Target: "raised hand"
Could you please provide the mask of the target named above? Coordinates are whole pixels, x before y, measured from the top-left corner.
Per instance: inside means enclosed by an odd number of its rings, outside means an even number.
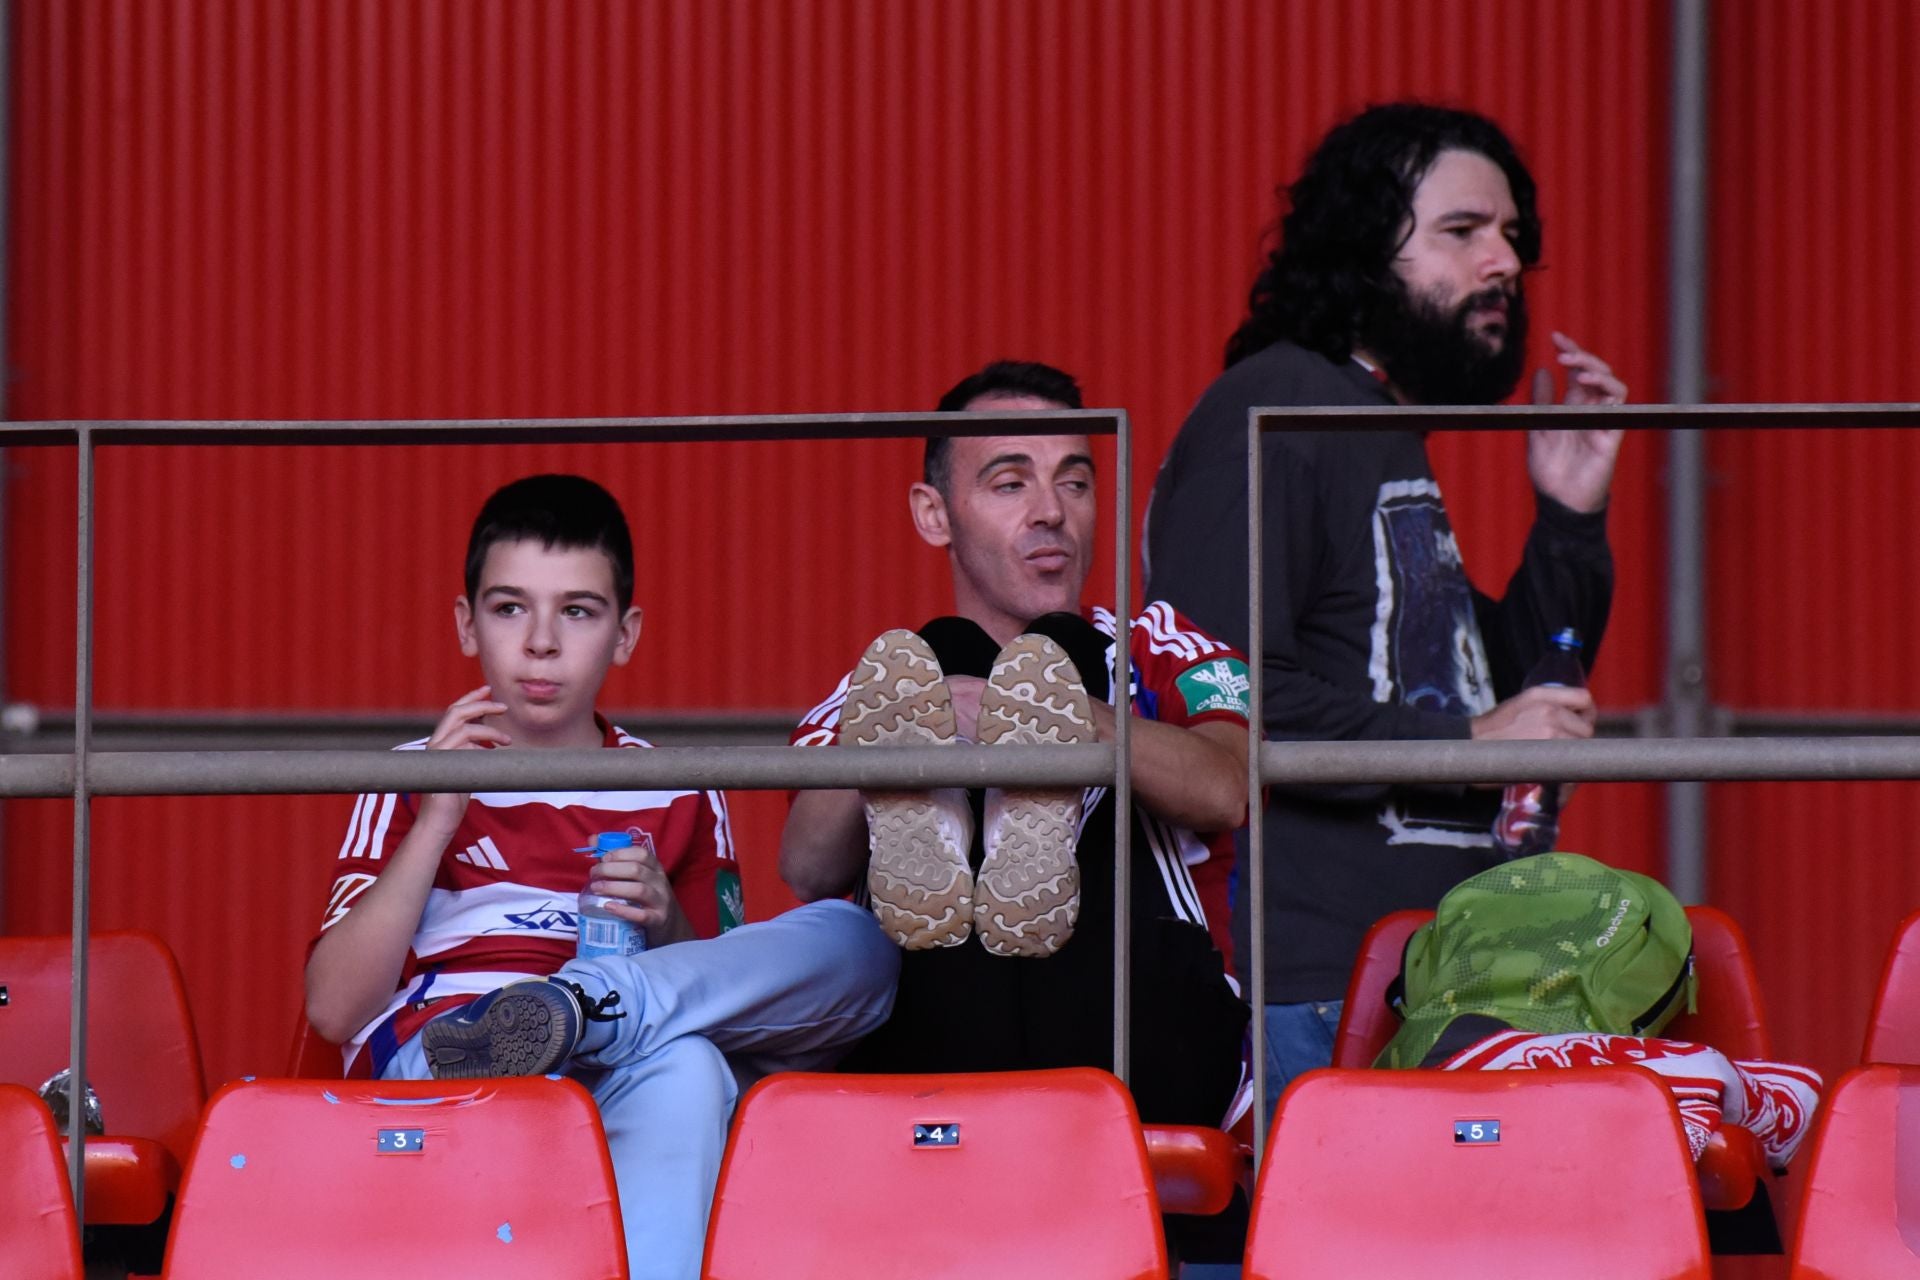
[[[511,737],[504,730],[484,723],[485,718],[506,712],[505,704],[492,700],[490,686],[484,685],[463,695],[448,707],[426,742],[428,750],[478,749],[511,745]],[[426,793],[421,797],[419,821],[439,824],[449,835],[463,816],[470,797],[468,793]]]
[[[1528,437],[1528,469],[1535,489],[1577,512],[1592,513],[1605,507],[1624,432],[1618,429],[1530,430]],[[1565,402],[1570,405],[1602,405],[1623,403],[1627,389],[1605,362],[1557,331],[1552,337],[1559,351],[1558,360],[1569,372]],[[1553,379],[1547,370],[1539,370],[1533,381],[1533,401],[1537,404],[1552,403]]]

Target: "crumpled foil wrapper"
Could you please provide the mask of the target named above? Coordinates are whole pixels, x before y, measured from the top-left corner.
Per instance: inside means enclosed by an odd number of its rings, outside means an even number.
[[[70,1068],[61,1070],[40,1086],[38,1093],[50,1108],[60,1132],[64,1134],[70,1127],[69,1098],[69,1084],[72,1074]],[[84,1132],[90,1135],[101,1135],[105,1133],[99,1099],[90,1082],[84,1089],[84,1112],[82,1120]]]

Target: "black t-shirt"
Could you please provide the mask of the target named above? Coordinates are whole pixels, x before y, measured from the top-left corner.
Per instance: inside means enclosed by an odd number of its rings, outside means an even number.
[[[1421,434],[1414,431],[1269,433],[1263,441],[1264,727],[1274,740],[1439,739],[1468,737],[1471,717],[1514,694],[1558,627],[1577,627],[1590,665],[1608,618],[1613,576],[1603,512],[1581,515],[1542,495],[1519,568],[1497,601],[1475,590],[1467,579]],[[1499,801],[1497,791],[1373,786],[1270,788],[1266,812],[1266,997],[1275,1004],[1341,998],[1365,928],[1392,909],[1434,906],[1447,888],[1494,863],[1489,831]],[[1147,522],[1147,593],[1171,603],[1202,627],[1243,649],[1248,642],[1245,474],[1247,412],[1255,406],[1392,404],[1384,387],[1356,362],[1340,363],[1282,342],[1231,367],[1204,393],[1181,429],[1157,476]],[[1237,952],[1248,966],[1246,878],[1236,901]]]

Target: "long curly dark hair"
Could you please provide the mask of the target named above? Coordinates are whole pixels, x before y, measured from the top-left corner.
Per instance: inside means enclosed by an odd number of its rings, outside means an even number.
[[[1285,338],[1337,361],[1346,359],[1382,298],[1389,296],[1389,267],[1410,232],[1414,193],[1440,153],[1451,149],[1483,154],[1505,172],[1519,216],[1515,249],[1525,269],[1537,264],[1542,246],[1536,185],[1509,138],[1491,121],[1475,113],[1417,102],[1398,102],[1370,107],[1331,130],[1310,157],[1297,180],[1279,192],[1286,207],[1276,245],[1250,291],[1248,315],[1226,344],[1225,365],[1230,366]]]

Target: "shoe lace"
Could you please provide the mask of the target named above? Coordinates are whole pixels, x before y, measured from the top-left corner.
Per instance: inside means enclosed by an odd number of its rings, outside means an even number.
[[[590,999],[584,989],[577,984],[567,983],[577,997],[586,1021],[598,1023],[624,1019],[627,1015],[625,1011],[613,1012],[621,1003],[620,992],[611,990],[597,1000]]]

